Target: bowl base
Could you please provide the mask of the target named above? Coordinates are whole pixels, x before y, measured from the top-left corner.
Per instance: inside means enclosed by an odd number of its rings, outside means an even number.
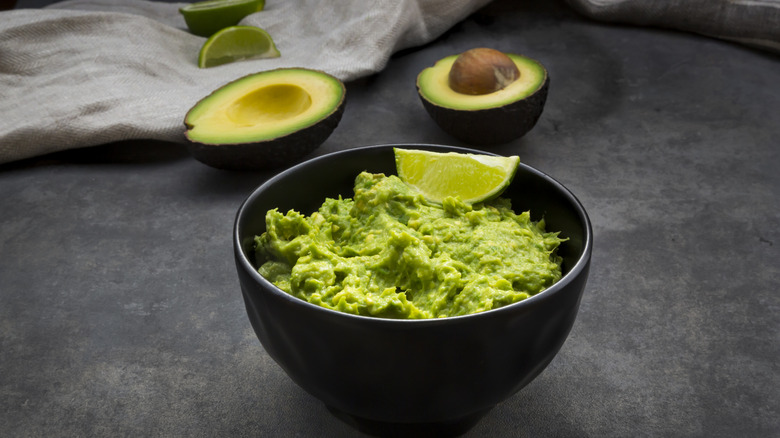
[[[328,409],[333,415],[354,428],[369,435],[387,438],[402,437],[406,438],[423,437],[455,437],[463,434],[475,426],[490,409],[476,412],[457,419],[440,422],[408,423],[394,423],[368,419],[355,416],[326,405]]]

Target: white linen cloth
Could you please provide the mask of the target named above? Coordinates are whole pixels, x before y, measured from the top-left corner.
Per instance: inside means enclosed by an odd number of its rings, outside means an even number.
[[[769,52],[780,53],[780,0],[587,0],[567,0],[572,7],[588,17],[601,21],[659,27],[685,31],[736,42]]]
[[[239,24],[259,26],[270,33],[282,55],[278,58],[243,61],[206,69],[197,68],[198,53],[205,39],[189,33],[178,9],[186,3],[167,3],[138,0],[67,0],[42,9],[20,9],[0,12],[0,164],[57,151],[130,139],[152,139],[179,142],[185,142],[183,121],[186,111],[200,99],[224,84],[247,74],[283,67],[303,67],[321,70],[347,81],[381,71],[395,51],[429,42],[491,0],[340,0],[336,1],[302,0],[267,1],[265,10],[249,15]]]

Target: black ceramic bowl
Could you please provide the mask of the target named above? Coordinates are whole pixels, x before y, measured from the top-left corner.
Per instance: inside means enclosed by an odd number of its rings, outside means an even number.
[[[312,305],[281,291],[257,273],[252,246],[254,236],[265,232],[265,213],[274,207],[284,212],[292,208],[309,215],[328,197],[352,197],[353,180],[362,170],[395,175],[394,147],[477,153],[481,151],[445,146],[405,144],[361,147],[318,157],[281,172],[256,189],[238,210],[234,231],[234,248],[239,278],[249,319],[265,350],[298,385],[325,403],[334,414],[370,434],[459,434],[474,425],[484,413],[528,384],[548,365],[564,343],[575,320],[588,275],[592,246],[592,232],[589,218],[579,201],[564,186],[537,170],[521,164],[512,183],[503,196],[511,198],[515,212],[530,210],[533,220],[545,219],[548,231],[559,230],[568,240],[559,247],[564,275],[560,281],[548,289],[519,303],[472,315],[430,320],[394,320],[351,315]]]

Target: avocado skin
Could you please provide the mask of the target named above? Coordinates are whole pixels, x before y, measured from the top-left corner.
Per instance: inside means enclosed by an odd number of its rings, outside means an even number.
[[[192,140],[188,143],[188,149],[191,155],[200,162],[215,168],[226,170],[264,170],[282,167],[298,160],[319,147],[331,134],[338,125],[344,112],[345,97],[341,101],[330,115],[315,124],[281,137],[264,141],[233,144],[211,144],[196,142]]]
[[[459,110],[443,107],[430,102],[420,94],[418,84],[418,94],[425,108],[431,117],[439,126],[444,131],[466,144],[490,146],[507,143],[523,136],[534,127],[541,115],[547,98],[549,83],[549,74],[545,73],[545,79],[542,85],[532,94],[522,99],[500,107],[478,110]]]

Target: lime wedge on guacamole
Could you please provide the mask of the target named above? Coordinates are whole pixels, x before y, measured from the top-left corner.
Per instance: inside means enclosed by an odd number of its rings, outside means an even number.
[[[179,9],[184,18],[188,28],[194,34],[199,36],[208,37],[221,30],[227,27],[237,25],[241,19],[252,13],[264,10],[265,0],[206,0],[189,4]]]
[[[449,152],[445,153],[411,149],[395,148],[395,159],[398,175],[404,182],[413,187],[431,202],[440,203],[447,197],[458,197],[464,202],[471,204],[487,201],[500,195],[510,184],[516,172],[520,160],[518,156],[497,156]]]

